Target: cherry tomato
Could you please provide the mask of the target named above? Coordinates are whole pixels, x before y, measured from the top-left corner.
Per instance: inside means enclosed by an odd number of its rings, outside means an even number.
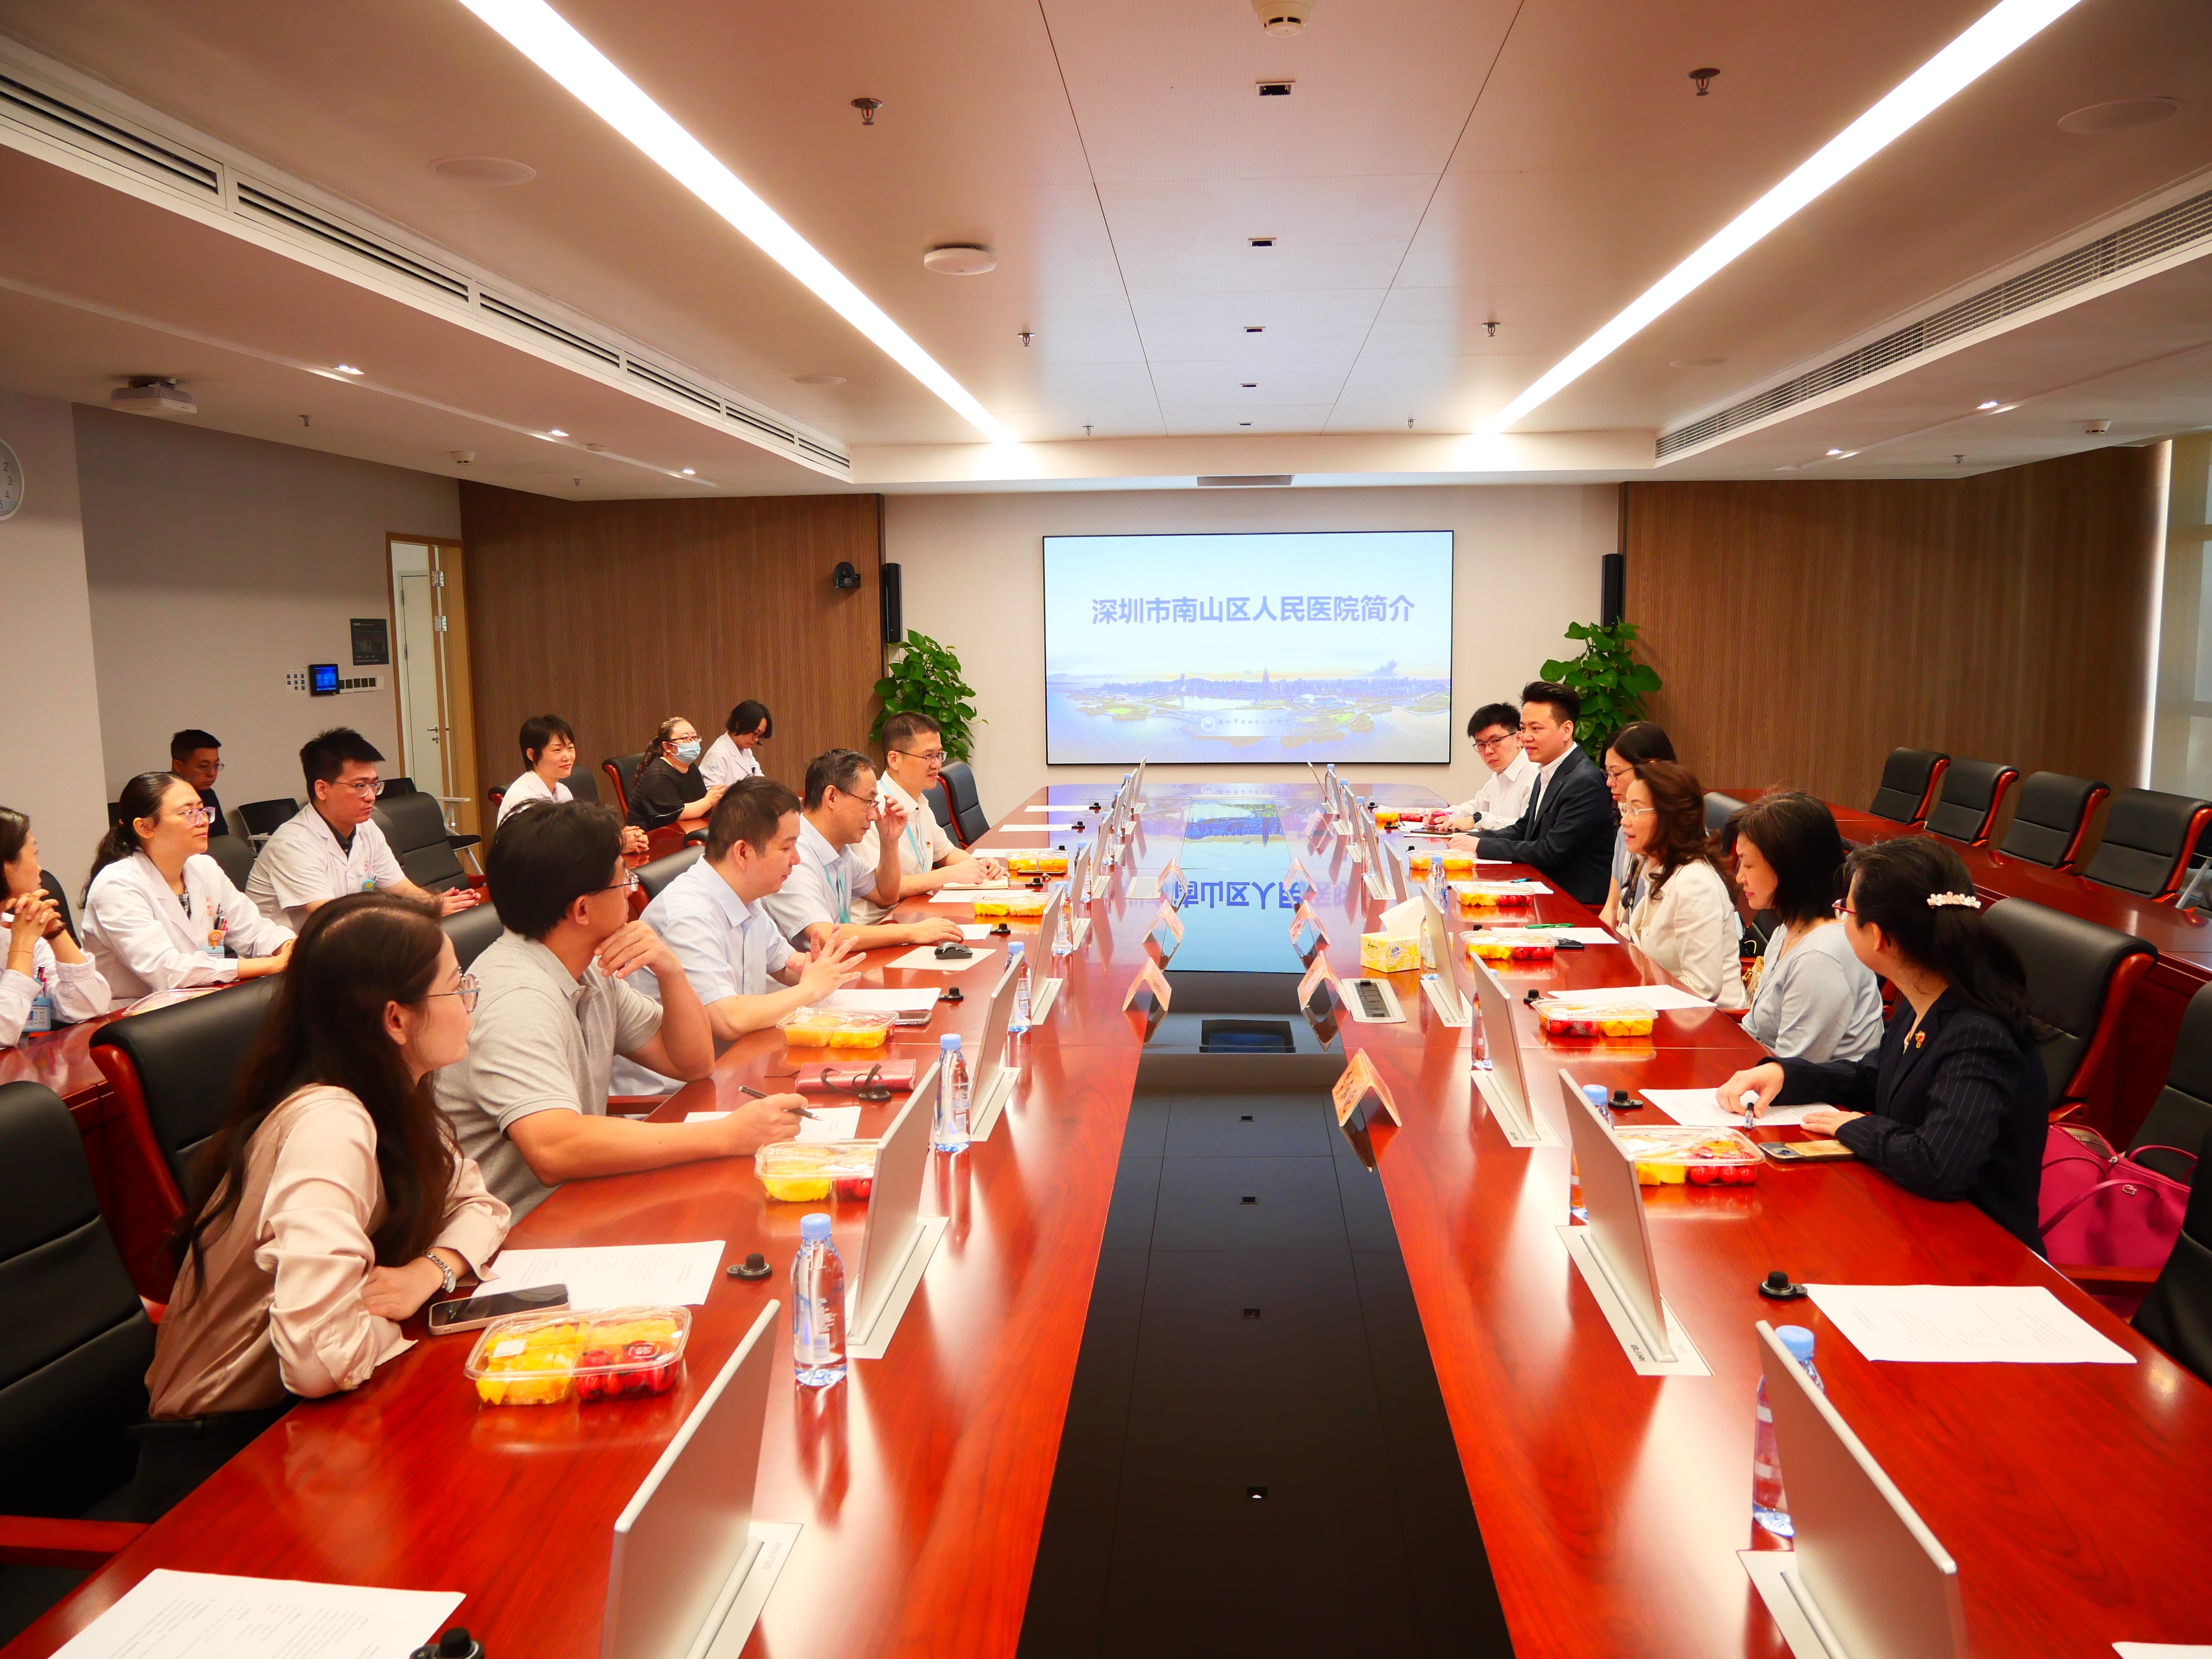
[[[1704,1185],[1713,1184],[1717,1176],[1724,1177],[1725,1170],[1717,1170],[1711,1166],[1699,1164],[1691,1166],[1687,1172],[1687,1178],[1692,1184]]]

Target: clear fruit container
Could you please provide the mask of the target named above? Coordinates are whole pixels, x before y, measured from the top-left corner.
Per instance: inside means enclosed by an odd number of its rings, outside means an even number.
[[[787,1202],[820,1202],[832,1197],[849,1200],[866,1199],[871,1194],[878,1142],[866,1140],[805,1145],[781,1141],[762,1147],[755,1156],[755,1169],[770,1200]]]
[[[1476,912],[1510,908],[1524,909],[1533,907],[1534,895],[1515,890],[1511,883],[1473,880],[1452,883],[1452,890],[1463,911]]]
[[[974,914],[977,916],[1034,917],[1042,915],[1047,899],[1045,894],[1008,891],[977,896],[974,902]]]
[[[1470,956],[1491,964],[1549,964],[1555,959],[1555,942],[1547,934],[1517,929],[1498,927],[1470,933],[1467,937],[1467,947]]]
[[[1625,1003],[1578,1004],[1553,998],[1540,998],[1533,1006],[1544,1036],[1549,1039],[1569,1041],[1649,1037],[1656,1026],[1656,1012],[1647,1005]]]
[[[818,1007],[798,1010],[777,1023],[787,1046],[840,1048],[872,1048],[884,1047],[895,1024],[895,1016],[889,1012],[826,1010]]]
[[[1615,1138],[1635,1162],[1638,1183],[1645,1185],[1753,1185],[1763,1158],[1756,1144],[1739,1131],[1657,1126],[1615,1128]]]
[[[464,1367],[483,1404],[546,1407],[574,1399],[582,1403],[666,1393],[672,1387],[681,1366],[692,1323],[691,1310],[682,1306],[632,1306],[587,1312],[560,1310],[511,1316],[493,1322],[483,1330]]]
[[[1010,854],[1006,861],[1009,871],[1018,874],[1066,874],[1070,858],[1065,853],[1024,853]]]

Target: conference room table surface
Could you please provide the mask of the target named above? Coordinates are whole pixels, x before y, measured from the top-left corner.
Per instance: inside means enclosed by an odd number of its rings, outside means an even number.
[[[1437,1019],[1413,975],[1397,976],[1403,1024],[1341,1024],[1342,1042],[1371,1057],[1406,1120],[1368,1131],[1516,1654],[1778,1654],[1782,1644],[1734,1554],[1759,1543],[1748,1515],[1757,1320],[1811,1325],[1829,1395],[1958,1562],[1970,1638],[1980,1653],[2105,1652],[2113,1641],[2212,1638],[2211,1483],[2212,1392],[2082,1296],[1971,1206],[1919,1200],[1858,1164],[1765,1169],[1754,1187],[1651,1188],[1645,1196],[1663,1291],[1713,1376],[1637,1376],[1554,1231],[1567,1218],[1568,1152],[1510,1147],[1471,1086],[1470,1030]],[[1376,912],[1341,842],[1315,830],[1312,787],[1153,781],[1130,861],[1115,872],[1049,1021],[1023,1044],[1024,1076],[994,1134],[960,1159],[933,1159],[923,1204],[950,1224],[888,1353],[830,1389],[772,1389],[754,1513],[805,1527],[745,1651],[754,1656],[1011,1655],[1015,1650],[1148,1014],[1121,1005],[1154,938],[1158,900],[1129,896],[1132,880],[1176,859],[1200,885],[1182,910],[1188,951],[1219,921],[1254,942],[1249,967],[1297,973],[1280,879],[1294,855],[1313,878],[1331,966],[1349,976]],[[422,1341],[352,1394],[296,1409],[7,1650],[10,1659],[49,1654],[155,1566],[466,1592],[456,1614],[495,1652],[549,1659],[599,1652],[612,1520],[767,1300],[782,1300],[804,1205],[769,1202],[744,1159],[568,1184],[517,1225],[509,1243],[533,1247],[722,1239],[726,1263],[761,1249],[776,1272],[764,1285],[715,1279],[677,1389],[659,1400],[544,1409],[481,1407],[460,1371],[467,1341]],[[2042,1285],[2135,1358],[2125,1366],[1869,1364],[1808,1303],[1768,1304],[1754,1287],[1776,1266],[1808,1282]],[[1650,1042],[1551,1044],[1516,1016],[1531,1095],[1562,1132],[1556,1073],[1619,1088],[1712,1085],[1760,1053],[1724,1014],[1664,1014]],[[792,1057],[768,1034],[744,1039],[656,1115],[736,1104],[741,1081],[769,1087]],[[1227,797],[1273,803],[1284,827],[1236,844],[1182,840],[1185,814]],[[1560,955],[1559,974],[1583,985],[1664,981],[1637,952],[1616,944]],[[980,1031],[991,965],[957,976],[968,999],[898,1051],[926,1060],[940,1030]],[[1034,826],[1047,802],[1087,806],[1097,788],[1055,786],[1000,821]],[[1536,901],[1539,919],[1589,924],[1583,908],[1556,892]],[[946,975],[886,969],[874,955],[871,982],[943,986]],[[841,1247],[858,1244],[865,1206],[832,1206]],[[1037,848],[1073,837],[994,833],[983,843]],[[863,1108],[861,1133],[881,1133],[896,1107]],[[1383,786],[1386,805],[1424,804],[1426,791]],[[775,1333],[778,1373],[790,1363],[787,1320]],[[1259,954],[1258,911],[1281,946]],[[1345,1537],[1340,1567],[1357,1571],[1358,1539]]]

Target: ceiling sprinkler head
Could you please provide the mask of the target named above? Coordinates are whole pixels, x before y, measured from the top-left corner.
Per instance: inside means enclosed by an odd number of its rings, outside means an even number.
[[[875,112],[883,106],[883,100],[871,97],[860,97],[851,100],[852,106],[861,112],[863,127],[872,127],[875,124]]]
[[[1710,83],[1721,71],[1717,68],[1711,66],[1695,69],[1688,72],[1688,76],[1696,86],[1696,96],[1702,97],[1709,95]]]
[[[1018,337],[1022,346],[1026,349],[1031,346],[1034,337],[1034,331],[1021,331]]]

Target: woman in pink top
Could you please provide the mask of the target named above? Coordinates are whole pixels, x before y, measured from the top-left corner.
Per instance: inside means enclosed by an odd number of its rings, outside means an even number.
[[[238,1105],[197,1158],[191,1185],[196,1201],[171,1241],[179,1272],[148,1377],[152,1422],[143,1428],[134,1507],[143,1520],[160,1515],[297,1401],[349,1391],[409,1345],[398,1324],[465,1273],[481,1271],[504,1237],[510,1213],[453,1143],[429,1086],[432,1072],[465,1055],[476,990],[428,907],[395,895],[367,891],[319,906],[304,927],[243,1079]]]

